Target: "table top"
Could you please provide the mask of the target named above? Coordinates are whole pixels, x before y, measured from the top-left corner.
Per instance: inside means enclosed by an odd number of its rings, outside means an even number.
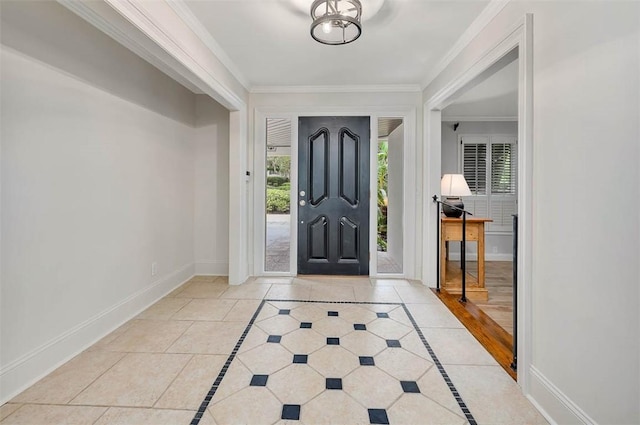
[[[491,222],[494,221],[490,218],[484,218],[472,216],[468,216],[466,219],[467,224],[468,223],[478,223]],[[460,217],[461,218],[446,217],[445,215],[441,215],[441,221],[445,223],[455,223],[462,222],[462,218]]]

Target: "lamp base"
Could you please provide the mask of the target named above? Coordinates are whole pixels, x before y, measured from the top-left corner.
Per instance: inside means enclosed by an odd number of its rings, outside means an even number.
[[[462,211],[457,209],[452,208],[445,204],[442,204],[442,210],[445,216],[452,218],[458,218],[462,216]],[[455,206],[459,208],[465,208],[461,198],[445,198],[444,202]]]

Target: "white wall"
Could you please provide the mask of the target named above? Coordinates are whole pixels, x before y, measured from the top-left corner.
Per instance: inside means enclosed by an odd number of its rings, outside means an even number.
[[[639,121],[640,79],[640,2],[521,2],[509,3],[491,23],[423,93],[427,100],[449,81],[474,64],[481,54],[528,12],[533,13],[533,165],[533,305],[533,334],[524,336],[533,342],[532,364],[518,366],[531,380],[526,390],[554,422],[563,423],[640,424],[640,298],[638,280],[639,272],[640,230]],[[624,199],[624,210],[608,201]]]
[[[195,269],[196,274],[215,275],[228,275],[229,261],[228,247],[229,237],[229,112],[223,107],[207,96],[197,94],[196,99],[195,160],[195,206],[194,239]]]
[[[403,214],[404,210],[403,195],[404,166],[403,162],[404,158],[404,124],[400,124],[388,137],[388,215],[387,220],[388,252],[398,265],[403,266]]]
[[[442,174],[451,173],[460,173],[459,144],[458,138],[459,134],[489,135],[493,134],[500,135],[510,135],[517,138],[518,126],[517,122],[483,121],[454,121],[459,124],[456,131],[452,130],[454,122],[442,121],[442,148],[441,152],[442,162]],[[512,235],[487,232],[485,239],[485,259],[489,261],[512,261],[513,245]],[[467,245],[468,258],[474,261],[477,257],[477,243],[472,242]],[[460,255],[460,245],[456,243],[450,245],[450,254],[452,259],[458,259]]]
[[[195,96],[146,63],[54,2],[2,2],[1,91],[1,205],[1,296],[0,403],[135,314],[193,274],[194,248],[194,148]],[[157,262],[157,275],[151,276],[151,262]]]

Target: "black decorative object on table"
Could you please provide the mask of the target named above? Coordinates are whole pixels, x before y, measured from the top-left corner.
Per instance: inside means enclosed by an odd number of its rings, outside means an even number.
[[[462,210],[464,209],[464,205],[461,198],[446,198],[444,203],[442,205],[442,212],[448,217],[454,218],[458,218],[462,216]],[[452,206],[456,207],[458,208],[452,208]]]

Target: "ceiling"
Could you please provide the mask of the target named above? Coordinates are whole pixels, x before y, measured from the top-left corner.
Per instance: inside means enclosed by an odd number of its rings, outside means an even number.
[[[516,55],[511,62],[496,70],[483,80],[472,87],[458,98],[450,105],[442,110],[442,119],[453,119],[458,120],[486,118],[488,117],[508,119],[516,119],[518,114],[518,61]]]
[[[339,46],[327,46],[314,41],[309,34],[311,19],[307,10],[313,0],[181,0],[186,7],[181,12],[190,14],[191,22],[207,33],[207,38],[224,52],[228,66],[250,89],[278,86],[315,86],[414,85],[421,88],[430,73],[452,48],[488,4],[487,0],[363,0],[363,32],[361,37],[352,43]],[[374,9],[379,9],[374,16],[366,16]]]

